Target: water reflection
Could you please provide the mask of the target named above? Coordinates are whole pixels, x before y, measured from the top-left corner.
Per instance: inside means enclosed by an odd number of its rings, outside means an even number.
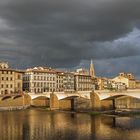
[[[55,140],[65,140],[69,139],[76,140],[124,140],[138,140],[140,137],[140,118],[120,117],[109,117],[105,116],[99,117],[94,117],[87,114],[66,113],[54,112],[49,112],[37,110],[28,110],[24,111],[4,112],[0,112],[0,140]]]

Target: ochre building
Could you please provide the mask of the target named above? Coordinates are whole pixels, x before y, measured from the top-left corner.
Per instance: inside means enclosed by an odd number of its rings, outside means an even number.
[[[2,62],[0,62],[0,94],[4,95],[7,94],[12,94],[21,93],[22,91],[22,77],[23,73],[22,71],[9,68],[8,63]]]

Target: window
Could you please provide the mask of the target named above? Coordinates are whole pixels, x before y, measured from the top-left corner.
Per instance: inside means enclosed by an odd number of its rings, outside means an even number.
[[[4,77],[2,77],[2,80],[4,80]]]
[[[21,79],[21,77],[18,73],[18,79]]]
[[[8,84],[7,83],[6,88],[8,88]]]
[[[12,88],[13,87],[11,83],[10,88]]]
[[[13,80],[11,76],[10,80],[12,81]]]
[[[10,93],[12,94],[13,92],[11,89]]]
[[[18,88],[20,88],[20,83],[18,83]]]
[[[42,81],[40,84],[41,88],[43,85]]]
[[[8,81],[8,77],[6,77],[7,82]]]
[[[36,87],[36,82],[34,82],[34,87]]]
[[[1,88],[4,88],[4,85],[2,83]]]

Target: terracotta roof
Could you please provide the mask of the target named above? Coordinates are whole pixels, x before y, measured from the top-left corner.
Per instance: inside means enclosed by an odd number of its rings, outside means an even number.
[[[36,67],[32,68],[29,68],[25,71],[28,72],[33,72],[46,73],[54,73],[62,75],[63,74],[69,74],[73,75],[73,73],[69,72],[67,72],[59,70],[46,67]]]

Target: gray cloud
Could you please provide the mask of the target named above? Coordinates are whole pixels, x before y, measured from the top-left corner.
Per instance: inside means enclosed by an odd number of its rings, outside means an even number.
[[[16,0],[1,0],[0,3],[0,59],[8,61],[15,67],[24,68],[28,66],[42,65],[46,65],[55,67],[64,68],[62,67],[70,68],[78,66],[82,60],[87,60],[94,59],[95,61],[99,60],[101,61],[105,59],[108,60],[115,60],[116,65],[119,65],[124,58],[135,58],[137,63],[137,58],[140,54],[140,45],[139,47],[140,39],[139,29],[140,27],[140,0],[85,0],[70,0],[72,1],[64,0],[26,0],[22,1]],[[131,68],[127,60],[126,65],[126,69]],[[117,69],[118,72],[121,69]]]

